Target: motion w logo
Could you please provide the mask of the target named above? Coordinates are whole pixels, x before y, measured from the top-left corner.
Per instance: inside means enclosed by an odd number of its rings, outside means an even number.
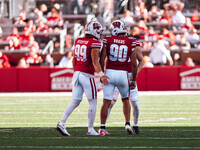
[[[120,28],[120,22],[114,22],[113,24],[114,28],[117,28],[115,27]]]
[[[95,23],[93,25],[93,29],[99,29],[100,28],[99,24]]]

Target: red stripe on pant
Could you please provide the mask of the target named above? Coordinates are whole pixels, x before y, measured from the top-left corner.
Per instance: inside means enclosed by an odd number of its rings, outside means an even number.
[[[95,90],[95,99],[97,99],[97,93],[96,84],[94,79],[93,77],[93,81]]]
[[[94,99],[94,87],[93,89],[92,79],[90,77],[90,81],[92,92],[92,99]]]

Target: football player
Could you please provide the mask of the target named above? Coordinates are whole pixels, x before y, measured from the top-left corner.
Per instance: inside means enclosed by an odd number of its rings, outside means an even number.
[[[105,74],[109,77],[109,85],[103,87],[104,98],[103,103],[100,114],[101,120],[101,125],[99,131],[100,135],[106,135],[110,134],[106,131],[106,127],[105,125],[108,112],[108,109],[113,99],[113,95],[115,88],[116,87],[117,87],[122,98],[123,106],[123,111],[125,118],[126,124],[125,122],[125,127],[126,131],[130,134],[133,132],[132,128],[130,126],[130,114],[129,91],[129,84],[130,84],[133,89],[134,89],[136,85],[137,67],[136,57],[136,53],[135,51],[139,48],[140,48],[137,44],[137,40],[134,38],[129,37],[125,36],[128,34],[129,29],[129,25],[126,23],[120,20],[116,20],[111,23],[110,28],[111,36],[109,37],[105,37],[103,40],[104,46],[101,53],[100,64],[101,62],[101,67],[104,68],[104,63],[107,56],[107,62]],[[128,61],[130,57],[131,63],[130,62],[131,68],[132,75],[131,78],[130,83],[129,83],[129,79],[127,69]]]
[[[73,65],[74,73],[72,81],[73,87],[72,91],[73,99],[71,103],[69,104],[64,113],[61,120],[57,125],[57,129],[62,135],[66,136],[70,136],[70,135],[67,131],[65,125],[66,121],[72,112],[80,103],[82,99],[83,92],[85,92],[87,98],[89,103],[88,116],[88,129],[86,134],[89,135],[100,135],[94,130],[93,126],[96,114],[97,98],[97,89],[96,82],[94,76],[94,72],[95,70],[98,74],[99,72],[100,79],[104,85],[109,85],[108,78],[102,71],[101,68],[99,61],[100,57],[100,51],[102,47],[102,43],[99,40],[103,30],[101,24],[97,22],[91,21],[86,25],[85,30],[85,37],[76,39],[75,44],[73,60]]]
[[[139,112],[140,112],[138,100],[139,96],[138,94],[138,90],[137,85],[135,89],[130,90],[130,94],[129,99],[131,103],[133,110],[132,115],[133,113],[133,132],[136,134],[140,134],[140,129],[139,131],[138,124]],[[138,73],[140,72],[144,64],[144,61],[142,53],[140,49],[138,48],[134,51],[136,51],[136,57],[138,61],[137,72]],[[116,87],[113,94],[113,99],[109,106],[107,120],[108,118],[112,108],[117,100],[118,99],[119,91]],[[129,60],[128,65],[128,74],[130,78],[131,76],[131,63]],[[137,40],[137,46],[140,46],[139,42]]]

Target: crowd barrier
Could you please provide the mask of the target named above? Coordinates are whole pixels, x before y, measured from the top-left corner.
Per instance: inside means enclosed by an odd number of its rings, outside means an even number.
[[[22,68],[16,68],[14,67],[9,69],[0,69],[0,92],[34,92],[39,91],[37,92],[62,91],[72,91],[72,87],[71,83],[73,74],[73,69],[61,68],[38,67]],[[164,67],[143,68],[139,74],[137,79],[138,89],[141,91],[153,91],[176,90],[200,90],[200,67],[172,67],[162,66]],[[94,75],[97,79],[97,85],[99,90],[102,90],[102,85],[99,80],[99,75]]]

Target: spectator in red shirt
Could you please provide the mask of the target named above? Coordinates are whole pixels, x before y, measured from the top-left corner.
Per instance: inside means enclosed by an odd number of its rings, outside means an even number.
[[[36,30],[37,33],[42,32],[47,33],[49,30],[48,26],[46,26],[42,20],[40,22],[39,20],[38,26]]]
[[[51,10],[51,16],[47,18],[47,24],[52,25],[57,25],[60,19],[62,19],[62,18],[58,12],[58,11],[54,6]]]
[[[28,41],[30,36],[33,34],[29,31],[31,30],[27,28],[24,28],[23,33],[20,37],[20,41]]]
[[[161,34],[165,37],[166,41],[168,38],[170,40],[171,46],[174,46],[175,46],[175,42],[176,38],[173,32],[170,31],[166,28],[162,28],[161,30]],[[167,38],[167,39],[166,40],[166,38]],[[172,48],[173,47],[171,47],[171,48]]]
[[[21,46],[20,40],[16,37],[14,37],[10,39],[9,42],[9,46],[5,47],[6,50],[11,50],[11,51],[15,50],[19,50]]]
[[[5,38],[6,41],[10,41],[9,40],[16,37],[17,39],[21,39],[20,38],[18,31],[18,28],[17,27],[13,27],[12,32],[12,33]]]
[[[163,13],[162,18],[160,20],[161,23],[171,23],[171,18],[168,11],[166,9]]]
[[[27,50],[31,50],[32,47],[34,47],[35,52],[38,53],[39,47],[38,43],[36,42],[33,35],[32,34],[29,38],[28,43],[26,43],[23,45],[23,49]]]
[[[35,48],[36,47],[31,47],[30,52],[23,57],[25,60],[27,64],[38,64],[44,61],[42,59],[41,56],[38,56],[37,51]]]
[[[25,27],[24,26],[23,30],[29,30],[31,32],[35,32],[36,28],[36,27],[33,22],[33,20],[29,20],[27,24],[29,25]]]
[[[190,31],[196,28],[194,26],[191,22],[191,19],[190,18],[186,18],[186,21],[185,26],[182,26],[182,29],[186,31],[190,30],[188,31]]]
[[[9,60],[7,56],[0,51],[0,68],[10,68],[11,66],[9,62]]]
[[[198,12],[199,11],[195,10],[193,12],[194,15],[191,17],[191,21],[194,22],[199,21]]]
[[[138,21],[137,27],[138,27],[140,31],[139,30],[140,33],[139,39],[140,37],[140,39],[144,39],[146,32],[147,34],[148,29],[146,25],[145,24],[144,20],[139,20],[139,23]]]
[[[159,39],[159,34],[155,32],[154,28],[153,27],[149,27],[147,37],[148,35],[148,40],[153,41],[155,41]]]

